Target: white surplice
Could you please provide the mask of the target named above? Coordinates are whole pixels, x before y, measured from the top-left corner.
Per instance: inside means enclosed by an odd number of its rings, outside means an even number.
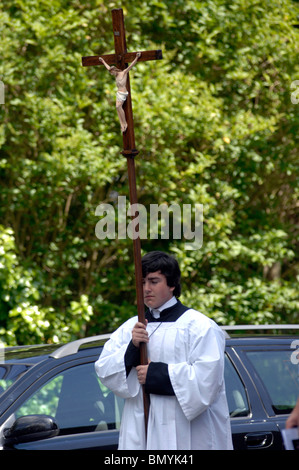
[[[231,429],[224,382],[224,355],[225,339],[222,331],[210,318],[190,308],[174,322],[156,322],[148,323],[147,330],[150,337],[148,347],[148,356],[150,361],[168,363],[168,372],[175,395],[164,395],[150,394],[150,405],[147,439],[145,437],[142,389],[138,381],[136,370],[133,366],[127,378],[124,357],[129,343],[132,337],[132,329],[137,321],[137,317],[132,318],[126,322],[117,330],[112,335],[95,365],[96,371],[102,382],[117,395],[126,399],[121,424],[119,443],[119,450],[159,450],[232,449]]]

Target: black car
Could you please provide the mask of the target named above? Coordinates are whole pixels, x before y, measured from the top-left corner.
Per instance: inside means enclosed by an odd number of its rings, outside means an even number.
[[[5,348],[0,351],[0,449],[59,450],[73,449],[82,450],[98,449],[109,450],[117,449],[118,435],[123,405],[123,400],[112,393],[101,383],[95,372],[94,364],[101,352],[103,345],[110,335],[104,335],[75,341],[64,345],[31,346]],[[227,332],[225,378],[233,439],[234,449],[268,449],[279,450],[283,449],[281,430],[299,395],[298,366],[299,339],[295,334],[286,336],[274,335],[229,336]],[[299,325],[292,325],[292,331],[298,329]]]

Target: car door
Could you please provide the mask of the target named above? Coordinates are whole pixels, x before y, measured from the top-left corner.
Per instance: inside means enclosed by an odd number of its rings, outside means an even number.
[[[95,373],[94,364],[95,358],[82,361],[71,361],[54,369],[39,380],[32,387],[32,392],[28,398],[16,408],[12,416],[7,420],[11,424],[22,416],[39,415],[46,415],[54,418],[59,428],[59,436],[46,439],[42,439],[37,434],[36,439],[32,439],[28,442],[14,444],[14,449],[41,449],[45,450],[66,449],[116,449],[118,442],[118,432],[123,404],[123,400],[119,399],[102,384]]]
[[[246,362],[248,370],[251,370],[251,375],[257,388],[267,416],[267,422],[275,424],[278,431],[274,437],[274,448],[283,448],[281,430],[285,428],[285,423],[296,402],[299,395],[299,374],[298,363],[293,362],[290,346],[291,340],[286,339],[276,344],[275,343],[257,347],[250,347],[244,348],[242,352],[244,364]]]
[[[267,421],[265,411],[255,387],[242,364],[232,350],[226,355],[225,370],[226,391],[231,421],[233,444],[235,450],[248,450],[281,448],[281,440],[279,430],[276,423]]]
[[[235,449],[258,449],[283,450],[281,431],[285,425],[286,420],[296,401],[299,394],[298,369],[290,360],[291,353],[287,346],[277,346],[268,344],[256,346],[243,346],[227,348],[228,356],[237,373],[246,393],[249,412],[246,417],[231,416],[232,429]],[[232,395],[231,382],[229,378],[226,382],[228,387],[227,394]]]

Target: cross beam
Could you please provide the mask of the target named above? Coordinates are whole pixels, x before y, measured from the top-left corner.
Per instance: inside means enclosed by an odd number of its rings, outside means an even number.
[[[123,61],[125,63],[129,63],[134,60],[136,56],[136,52],[131,53],[127,53],[116,56],[116,54],[108,54],[100,56],[96,55],[97,56],[87,56],[82,58],[82,66],[96,66],[103,65],[99,61],[99,57],[103,57],[108,65],[115,65],[121,68],[120,65]],[[138,61],[139,62],[147,61],[156,60],[162,59],[162,50],[152,50],[150,51],[141,51],[141,56]]]

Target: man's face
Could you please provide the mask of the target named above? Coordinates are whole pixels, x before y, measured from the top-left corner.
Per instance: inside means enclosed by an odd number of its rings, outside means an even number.
[[[121,72],[121,70],[115,67],[112,67],[109,72],[110,72],[111,75],[116,76]]]
[[[172,298],[175,287],[168,287],[166,277],[159,271],[153,273],[149,273],[143,280],[143,286],[144,302],[147,307],[154,308],[158,308],[166,302]]]

